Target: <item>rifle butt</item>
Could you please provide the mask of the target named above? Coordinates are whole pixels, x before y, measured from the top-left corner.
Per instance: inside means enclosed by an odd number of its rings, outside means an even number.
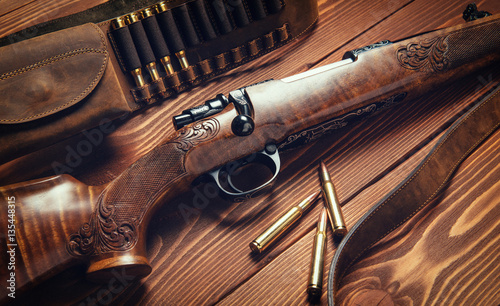
[[[189,188],[194,179],[208,170],[204,168],[189,168],[185,165],[188,154],[196,144],[211,140],[221,131],[218,120],[211,120],[180,131],[177,136],[156,147],[138,160],[113,181],[101,186],[88,186],[67,174],[0,187],[0,260],[1,264],[0,279],[6,284],[10,276],[9,263],[13,261],[12,270],[15,274],[14,287],[18,294],[77,264],[88,264],[87,278],[92,281],[110,281],[117,273],[140,279],[149,274],[152,269],[147,259],[146,246],[147,225],[158,208]],[[5,297],[8,293],[3,285],[0,293]],[[13,256],[9,258],[9,247],[13,250]],[[230,132],[229,127],[224,135]],[[215,146],[221,146],[216,142]]]
[[[0,276],[3,284],[9,283],[9,288],[1,287],[1,291],[7,290],[6,294],[0,294],[5,298],[10,293],[21,293],[30,287],[72,266],[84,262],[81,258],[72,257],[66,250],[67,237],[76,230],[78,225],[90,216],[97,196],[101,191],[103,187],[93,187],[85,185],[69,175],[61,175],[52,177],[0,187],[0,223],[2,236],[0,236],[1,266]]]

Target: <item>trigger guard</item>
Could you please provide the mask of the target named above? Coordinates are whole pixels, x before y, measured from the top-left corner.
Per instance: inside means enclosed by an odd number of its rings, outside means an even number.
[[[220,168],[216,170],[207,173],[212,177],[219,188],[225,195],[231,198],[235,201],[240,202],[246,199],[252,198],[256,193],[261,191],[270,186],[274,181],[278,174],[280,170],[280,160],[279,155],[277,149],[274,153],[270,154],[264,150],[262,150],[243,159],[239,161],[240,165],[236,168],[245,165],[256,160],[268,167],[272,171],[274,172],[273,176],[266,182],[260,186],[253,189],[247,191],[243,191],[236,187],[233,183],[231,179],[231,173],[228,173],[227,180],[228,185],[234,190],[230,191],[223,187],[219,179],[221,173],[225,167]]]

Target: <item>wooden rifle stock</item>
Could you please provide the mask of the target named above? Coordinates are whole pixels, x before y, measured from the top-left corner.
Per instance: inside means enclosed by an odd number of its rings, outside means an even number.
[[[6,285],[11,274],[9,263],[14,260],[17,291],[28,285],[40,282],[74,264],[88,264],[88,277],[95,280],[107,280],[114,269],[126,269],[128,275],[145,276],[151,272],[146,253],[145,237],[148,223],[158,208],[189,188],[196,178],[212,170],[261,150],[268,144],[273,143],[283,150],[315,139],[324,132],[345,125],[348,118],[374,111],[400,101],[409,101],[430,90],[491,65],[498,66],[500,43],[500,21],[498,16],[491,16],[480,20],[449,28],[428,33],[391,44],[377,44],[348,53],[347,60],[290,78],[266,82],[245,89],[247,98],[251,102],[255,129],[251,136],[235,136],[231,129],[231,121],[239,114],[231,103],[221,113],[186,126],[137,161],[112,182],[99,187],[87,186],[67,174],[13,185],[0,188],[2,199],[0,218],[1,283]],[[7,252],[12,249],[16,250],[14,259]],[[8,294],[1,286],[2,298]]]

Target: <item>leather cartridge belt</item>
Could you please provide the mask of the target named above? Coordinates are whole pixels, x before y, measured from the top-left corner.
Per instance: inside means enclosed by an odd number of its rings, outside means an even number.
[[[168,0],[160,2],[156,0],[133,1],[129,0],[111,0],[103,4],[79,13],[34,26],[0,39],[0,92],[4,98],[0,103],[0,145],[3,149],[0,155],[0,164],[49,145],[87,129],[99,126],[103,119],[113,119],[153,103],[164,100],[230,69],[249,61],[281,46],[310,29],[318,17],[317,0]]]

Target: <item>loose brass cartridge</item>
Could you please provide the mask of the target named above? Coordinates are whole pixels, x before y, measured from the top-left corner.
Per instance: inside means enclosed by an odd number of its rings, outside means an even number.
[[[317,226],[317,230],[314,238],[314,242],[312,254],[311,267],[309,281],[307,290],[308,294],[314,297],[320,296],[322,291],[323,276],[324,262],[324,256],[326,248],[326,238],[327,216],[327,212],[325,208],[323,208],[320,215]]]
[[[329,219],[335,236],[342,237],[347,234],[347,230],[344,219],[340,204],[333,184],[325,164],[322,161],[320,164],[320,178],[322,186],[324,199],[328,214]]]
[[[321,192],[319,191],[308,197],[292,208],[284,214],[275,222],[254,240],[249,245],[251,249],[254,253],[260,253],[266,249],[271,245],[292,225],[299,219],[302,215],[318,198]]]

